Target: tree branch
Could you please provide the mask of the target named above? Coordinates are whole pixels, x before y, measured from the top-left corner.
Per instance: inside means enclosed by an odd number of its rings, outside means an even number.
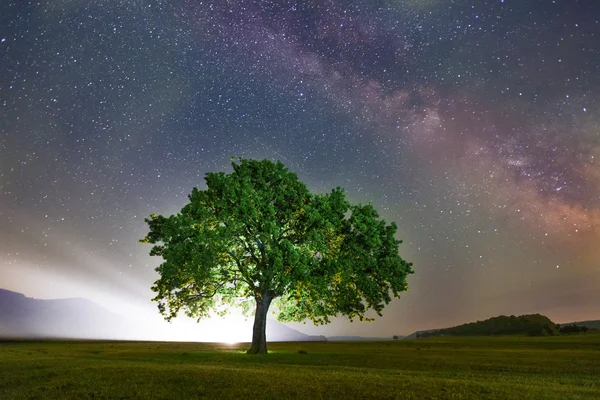
[[[250,276],[249,276],[247,271],[243,265],[242,264],[241,260],[237,258],[233,252],[226,252],[236,263],[238,267],[239,271],[242,276],[242,280],[254,291],[257,289],[252,281]]]
[[[224,280],[224,281],[217,285],[215,289],[212,292],[212,293],[206,291],[195,294],[192,294],[188,295],[188,298],[193,299],[197,299],[210,298],[214,297],[219,290],[220,289],[228,282],[228,280]]]

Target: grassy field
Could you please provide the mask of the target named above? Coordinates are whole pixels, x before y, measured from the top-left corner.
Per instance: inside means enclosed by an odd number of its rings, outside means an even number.
[[[270,343],[270,354],[265,356],[247,356],[241,351],[248,346],[198,343],[105,342],[0,342],[0,399],[193,399],[197,398],[232,399],[469,399],[600,399],[600,334],[536,338],[514,337],[466,338],[437,338],[407,341],[364,343]],[[300,349],[309,354],[299,354]]]

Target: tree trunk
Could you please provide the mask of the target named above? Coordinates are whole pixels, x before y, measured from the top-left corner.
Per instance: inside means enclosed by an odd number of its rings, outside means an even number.
[[[266,329],[267,315],[269,307],[273,298],[267,294],[264,294],[261,299],[256,298],[256,307],[255,318],[253,328],[253,335],[251,347],[247,352],[247,354],[267,354]]]

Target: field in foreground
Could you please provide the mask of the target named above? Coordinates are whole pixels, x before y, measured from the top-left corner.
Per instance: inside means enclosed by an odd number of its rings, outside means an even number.
[[[586,399],[600,398],[600,335],[571,336],[531,338],[517,337],[461,338],[438,338],[421,340],[365,343],[271,343],[269,356],[247,356],[242,351],[248,345],[233,345],[194,343],[113,342],[0,342],[0,399],[193,399],[197,398],[274,399],[345,399],[349,398],[370,399]],[[302,349],[309,354],[298,354]]]

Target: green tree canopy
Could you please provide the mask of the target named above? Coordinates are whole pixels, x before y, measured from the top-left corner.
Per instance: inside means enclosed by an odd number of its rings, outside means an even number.
[[[394,223],[386,224],[371,205],[350,205],[341,187],[324,194],[313,194],[281,162],[242,160],[232,163],[233,173],[207,173],[205,190],[194,188],[189,196],[189,203],[178,213],[167,217],[153,214],[146,221],[150,231],[141,242],[153,244],[150,255],[163,257],[163,263],[156,269],[160,276],[153,287],[160,312],[169,320],[182,311],[195,318],[207,317],[211,311],[225,313],[232,306],[239,306],[248,312],[255,305],[253,340],[249,353],[266,353],[266,315],[274,299],[279,321],[297,321],[310,320],[316,324],[328,323],[332,317],[345,315],[351,319],[368,320],[367,312],[372,309],[380,316],[385,305],[407,289],[406,276],[412,272],[411,266],[398,255],[398,246],[401,242],[395,238],[397,227]]]

